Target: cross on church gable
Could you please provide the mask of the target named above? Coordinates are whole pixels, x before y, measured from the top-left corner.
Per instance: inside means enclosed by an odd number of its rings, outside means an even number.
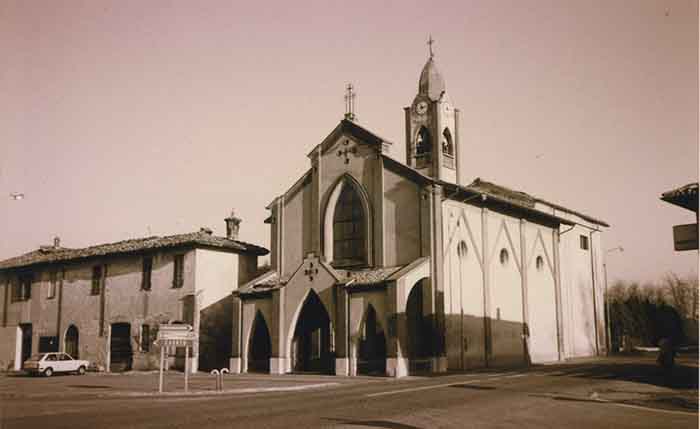
[[[350,161],[349,154],[356,154],[358,149],[354,146],[352,147],[348,147],[350,143],[349,140],[344,140],[343,144],[344,148],[337,151],[337,156],[340,157],[344,156],[345,158],[344,163],[348,165]]]
[[[309,262],[309,266],[304,271],[304,275],[308,276],[310,281],[314,281],[314,276],[318,274],[318,268],[314,267],[314,266],[313,262]]]

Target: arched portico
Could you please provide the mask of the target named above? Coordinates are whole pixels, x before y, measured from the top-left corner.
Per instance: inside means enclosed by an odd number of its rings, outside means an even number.
[[[385,330],[377,313],[372,304],[368,304],[361,325],[356,347],[357,353],[357,373],[371,375],[385,375],[386,371],[386,350],[387,352]]]
[[[332,339],[332,325],[330,316],[321,300],[314,290],[310,289],[303,301],[290,331],[288,346],[291,370],[295,372],[307,372],[334,373],[334,361]]]
[[[248,353],[247,366],[248,372],[258,372],[269,373],[270,369],[270,360],[272,348],[271,338],[269,329],[264,317],[260,311],[257,311],[256,314],[248,343]]]

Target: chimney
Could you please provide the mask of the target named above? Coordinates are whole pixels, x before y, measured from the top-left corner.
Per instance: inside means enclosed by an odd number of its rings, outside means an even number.
[[[227,238],[231,240],[237,240],[238,238],[241,219],[235,216],[235,212],[236,211],[232,210],[230,216],[225,219],[226,224]]]
[[[56,236],[53,240],[53,247],[56,248],[60,248],[60,237]]]
[[[201,233],[204,233],[212,236],[213,232],[210,228],[205,227],[201,227],[200,230]]]

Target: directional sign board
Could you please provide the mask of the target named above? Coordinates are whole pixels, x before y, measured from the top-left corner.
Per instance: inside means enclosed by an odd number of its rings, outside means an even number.
[[[196,339],[195,334],[190,325],[183,325],[160,325],[156,342],[159,346],[176,346],[183,347],[191,344]]]
[[[694,250],[698,249],[698,223],[692,223],[694,224],[677,225],[673,227],[674,245],[674,249],[677,251]]]
[[[159,376],[159,392],[163,393],[164,380],[163,373],[165,365],[165,349],[168,347],[185,347],[185,368],[184,372],[185,380],[185,392],[188,392],[188,374],[189,348],[192,347],[196,338],[195,333],[190,325],[179,324],[175,325],[171,324],[163,324],[159,326],[157,338],[155,342],[161,349]]]

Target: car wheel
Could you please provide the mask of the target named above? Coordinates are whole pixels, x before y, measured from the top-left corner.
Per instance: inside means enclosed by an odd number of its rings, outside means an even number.
[[[86,372],[86,368],[84,366],[80,366],[77,371],[78,375],[84,375]]]
[[[48,367],[50,368],[48,368],[44,370],[44,374],[46,377],[50,377],[52,376],[54,372],[52,368]]]

